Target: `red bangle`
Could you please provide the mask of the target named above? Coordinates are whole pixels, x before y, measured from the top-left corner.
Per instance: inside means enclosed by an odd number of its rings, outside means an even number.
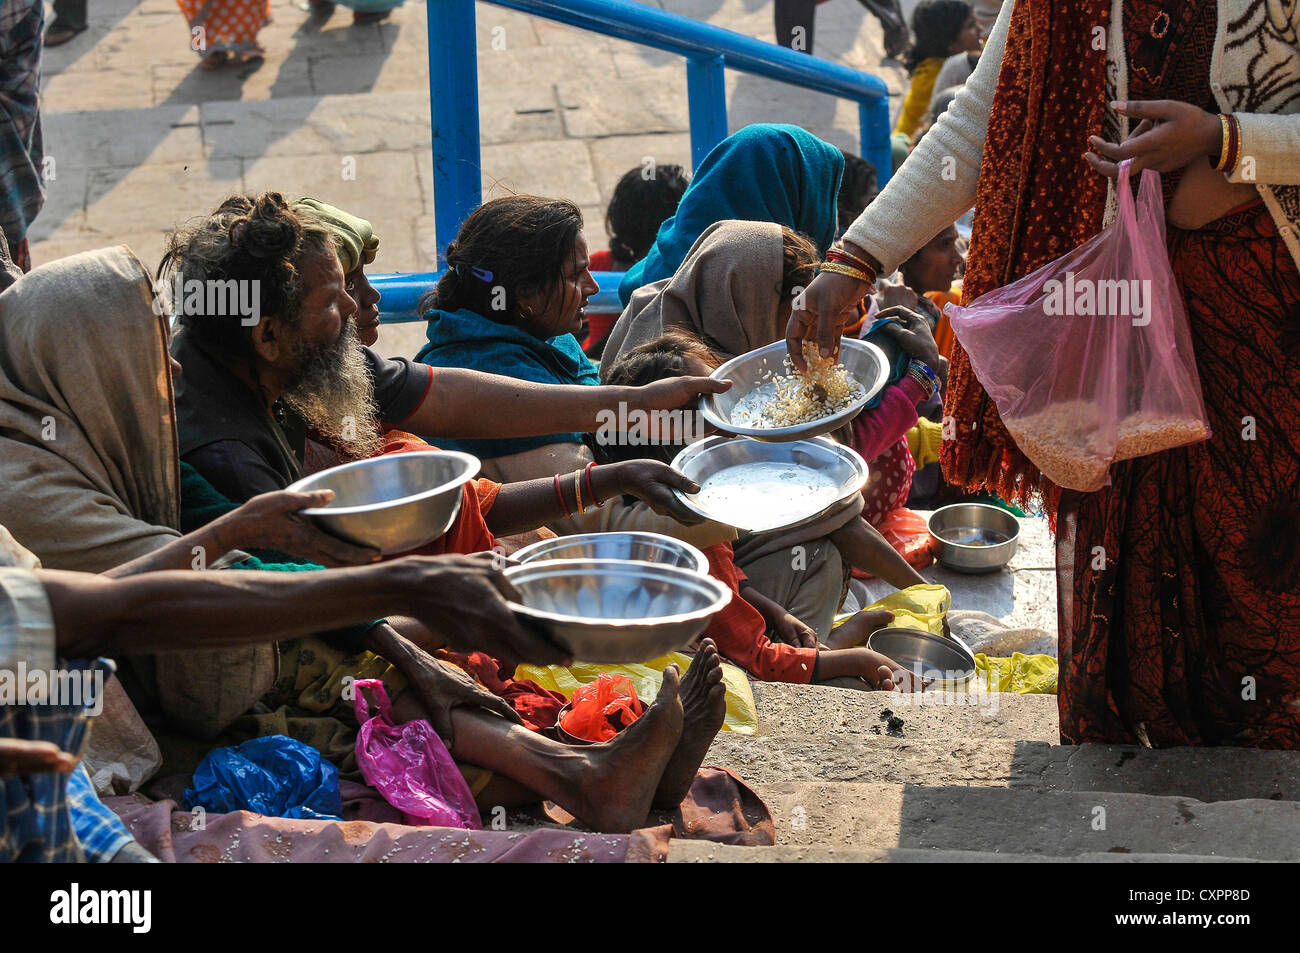
[[[1228,114],[1229,132],[1229,154],[1224,166],[1224,171],[1229,174],[1234,172],[1240,158],[1240,130],[1239,123],[1234,115]]]
[[[870,262],[849,252],[838,246],[834,246],[827,253],[825,261],[849,266],[865,272],[874,280],[878,275],[879,269]]]
[[[598,501],[592,485],[591,473],[597,464],[593,461],[588,463],[584,469],[584,475],[590,498],[593,505],[598,508],[603,506],[603,501]]]
[[[554,477],[554,487],[561,510],[566,518],[572,518],[572,515],[563,498],[560,481],[560,476],[557,472]]]

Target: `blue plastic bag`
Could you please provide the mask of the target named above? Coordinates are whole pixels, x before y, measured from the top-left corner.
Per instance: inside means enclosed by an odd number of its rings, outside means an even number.
[[[193,776],[194,787],[185,791],[184,806],[187,811],[199,806],[210,812],[222,814],[245,809],[265,816],[302,819],[341,820],[342,806],[337,768],[312,747],[283,735],[270,735],[248,741],[238,746],[215,749],[203,759]]]

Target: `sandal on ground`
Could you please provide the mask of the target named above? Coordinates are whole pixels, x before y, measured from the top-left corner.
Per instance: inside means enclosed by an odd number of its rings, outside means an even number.
[[[46,32],[43,41],[45,47],[54,47],[66,43],[87,29],[87,25],[77,28],[65,26],[55,21]]]

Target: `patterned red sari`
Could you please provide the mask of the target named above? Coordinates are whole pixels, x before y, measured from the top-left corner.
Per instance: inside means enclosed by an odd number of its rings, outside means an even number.
[[[1062,621],[1069,621],[1070,638],[1062,640],[1061,733],[1067,741],[1135,741],[1154,745],[1221,744],[1300,748],[1300,367],[1300,274],[1262,201],[1256,200],[1195,231],[1168,228],[1170,262],[1185,302],[1213,435],[1210,441],[1114,466],[1111,486],[1093,494],[1063,493],[1058,518]],[[1215,3],[1203,0],[1172,4],[1130,0],[1124,12],[1132,98],[1178,98],[1217,112],[1208,84],[1208,67],[1215,28]],[[1096,546],[1105,547],[1105,568],[1094,569]],[[1165,197],[1172,195],[1178,176],[1165,175]]]
[[[257,34],[271,19],[271,0],[176,0],[191,29],[191,48],[203,55],[219,53],[235,54],[255,52],[258,48]]]
[[[1110,486],[1092,495],[1062,490],[1047,482],[1016,448],[956,344],[946,410],[959,422],[958,440],[944,445],[944,471],[950,482],[1022,498],[1040,490],[1058,533],[1061,737],[1064,743],[1225,744],[1300,749],[1300,324],[1300,275],[1262,202],[1254,201],[1195,231],[1168,228],[1170,260],[1185,304],[1213,435],[1208,442],[1115,465]],[[1079,37],[1110,18],[1105,0],[1021,0],[1016,4],[986,140],[965,294],[967,300],[1031,272],[1095,234],[1101,228],[1101,181],[1079,157],[1090,133],[1101,134],[1106,96],[1103,56],[1079,50]],[[1124,28],[1131,99],[1178,99],[1217,112],[1208,79],[1216,12],[1214,0],[1125,0]],[[1163,176],[1167,200],[1177,183],[1177,173]]]

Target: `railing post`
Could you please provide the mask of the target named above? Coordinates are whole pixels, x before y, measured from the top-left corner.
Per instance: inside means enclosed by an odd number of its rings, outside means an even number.
[[[724,63],[723,55],[693,56],[687,58],[688,99],[693,168],[697,170],[708,152],[728,134]]]
[[[889,99],[879,98],[871,102],[859,102],[861,156],[875,166],[877,173],[877,186],[882,189],[892,174],[892,153],[890,135],[891,131],[889,107]]]
[[[454,238],[462,222],[481,202],[481,171],[475,0],[427,0],[428,28],[428,47],[436,237],[440,269],[445,263],[445,248]]]

